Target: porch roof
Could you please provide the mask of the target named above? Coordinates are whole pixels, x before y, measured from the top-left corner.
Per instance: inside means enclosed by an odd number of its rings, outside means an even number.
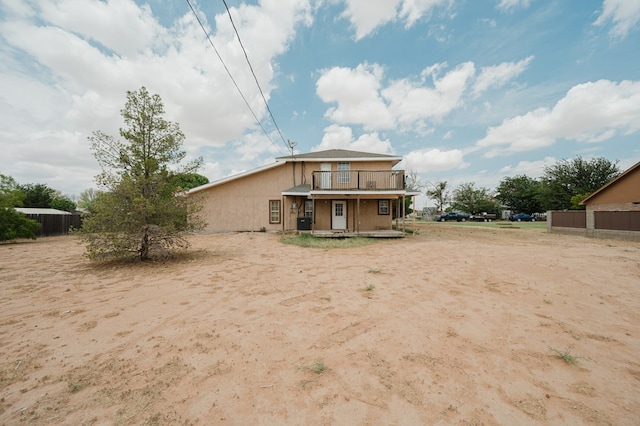
[[[310,195],[311,185],[307,184],[301,184],[288,189],[282,191],[282,195],[289,196],[306,196]]]

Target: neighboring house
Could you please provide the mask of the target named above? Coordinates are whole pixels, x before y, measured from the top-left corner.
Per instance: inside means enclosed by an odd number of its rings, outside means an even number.
[[[405,171],[393,169],[403,158],[395,156],[335,149],[324,151],[280,157],[273,164],[191,189],[188,196],[202,195],[204,200],[204,208],[201,214],[207,223],[206,232],[241,231],[291,231],[298,230],[331,235],[368,234],[382,236],[400,236],[404,234],[393,231],[392,207],[394,199],[401,206],[406,197],[411,197],[417,194],[405,190]]]
[[[620,175],[603,186],[579,203],[586,206],[586,235],[591,237],[631,239],[640,241],[640,161]]]
[[[620,175],[610,181],[583,200],[580,204],[586,206],[585,210],[553,211],[547,212],[547,228],[549,232],[555,232],[601,238],[610,238],[640,241],[640,161]]]

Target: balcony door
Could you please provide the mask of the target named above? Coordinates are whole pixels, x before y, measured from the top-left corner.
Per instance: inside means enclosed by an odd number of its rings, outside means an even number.
[[[332,219],[331,226],[333,230],[345,230],[347,227],[347,222],[346,201],[332,200]]]
[[[321,166],[321,189],[331,189],[332,176],[331,175],[331,163],[322,163]]]

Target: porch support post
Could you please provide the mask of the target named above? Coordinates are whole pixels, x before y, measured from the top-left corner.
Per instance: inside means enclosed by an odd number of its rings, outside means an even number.
[[[290,213],[288,208],[287,210],[286,204],[287,196],[282,196],[281,207],[281,213],[280,211],[282,232],[284,234],[287,228],[286,224],[290,219]]]
[[[314,233],[315,224],[316,214],[316,201],[314,196],[311,196],[312,204],[312,208],[311,227],[311,235],[315,234]]]
[[[405,201],[405,196],[403,193],[402,198],[402,213],[403,211],[402,224],[403,232],[406,232],[406,220]]]
[[[395,220],[396,224],[395,225],[397,230],[399,227],[399,205],[400,199],[398,196],[396,199],[396,218]]]
[[[356,234],[359,235],[360,231],[360,197],[358,196],[357,198],[356,215],[357,216],[356,221]]]

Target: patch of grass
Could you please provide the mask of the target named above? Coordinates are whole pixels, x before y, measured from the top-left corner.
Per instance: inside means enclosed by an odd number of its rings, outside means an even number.
[[[319,359],[315,361],[314,360],[313,364],[304,367],[304,370],[312,372],[316,374],[321,374],[327,370],[327,368],[324,363],[323,360]]]
[[[369,245],[377,242],[377,240],[372,238],[355,237],[353,238],[319,238],[307,233],[302,233],[295,235],[289,235],[283,236],[280,240],[281,243],[295,245],[302,247],[311,248],[331,249],[338,248],[348,248],[359,247]]]
[[[381,272],[379,269],[375,268],[370,268],[367,273],[378,274]]]
[[[571,353],[570,347],[564,350],[560,350],[553,347],[548,348],[554,353],[556,358],[561,359],[567,363],[567,364],[576,365],[578,361],[578,359],[583,357]]]
[[[69,391],[70,393],[74,393],[78,392],[84,387],[82,384],[78,383],[76,384],[69,384]]]
[[[371,291],[375,289],[375,285],[371,284],[369,284],[369,286],[368,284],[366,288],[365,286],[365,291]]]

